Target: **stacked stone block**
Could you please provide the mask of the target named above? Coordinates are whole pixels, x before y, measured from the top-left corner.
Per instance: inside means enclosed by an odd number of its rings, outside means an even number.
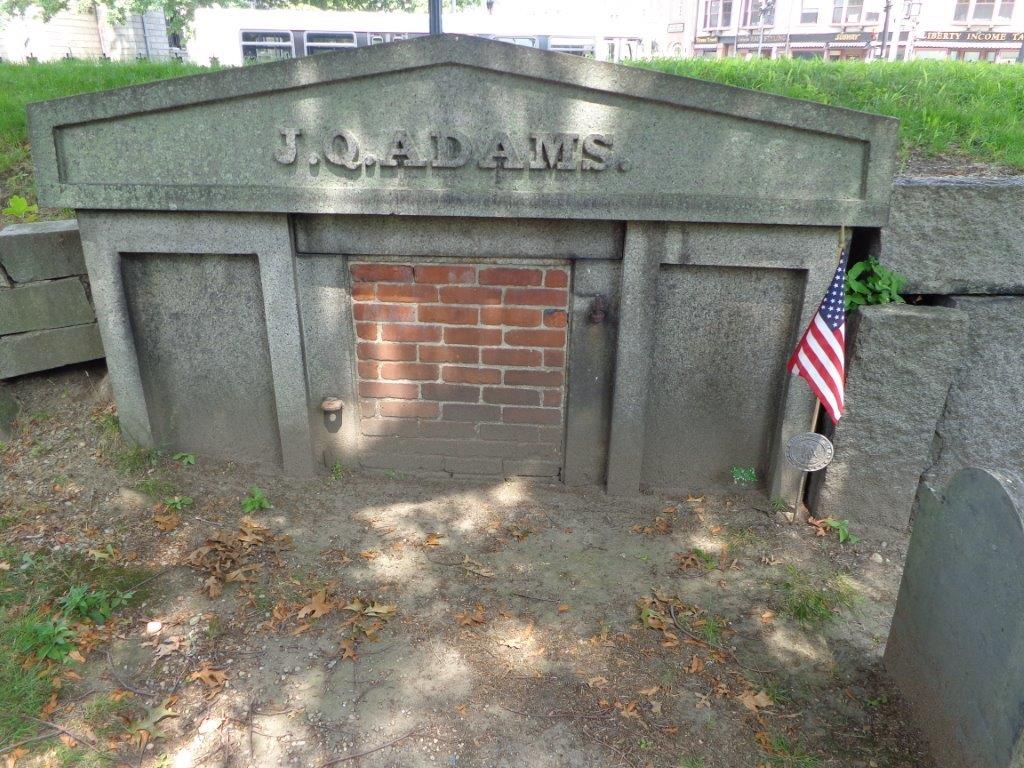
[[[364,466],[472,475],[557,477],[560,471],[564,412],[569,271],[565,266],[523,266],[453,263],[374,263],[351,264],[353,311],[356,334]]]
[[[76,221],[57,221],[8,226],[0,234],[0,380],[103,357],[104,353],[87,287],[86,272]]]

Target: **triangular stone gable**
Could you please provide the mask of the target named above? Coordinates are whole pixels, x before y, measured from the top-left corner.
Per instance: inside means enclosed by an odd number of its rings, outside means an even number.
[[[895,120],[730,87],[468,37],[440,36],[213,73],[30,105],[31,136],[41,201],[49,205],[85,209],[255,211],[814,224],[880,225],[885,221],[896,141]]]

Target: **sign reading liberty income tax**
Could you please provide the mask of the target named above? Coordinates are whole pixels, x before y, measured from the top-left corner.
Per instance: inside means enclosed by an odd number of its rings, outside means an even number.
[[[278,128],[283,144],[274,151],[274,160],[283,165],[295,164],[302,155],[310,165],[317,165],[322,158],[329,164],[350,169],[372,166],[457,169],[471,164],[483,169],[593,171],[602,171],[614,166],[621,171],[629,170],[628,160],[617,157],[613,137],[602,133],[579,134],[563,132],[531,132],[528,136],[514,137],[506,132],[497,132],[487,137],[475,140],[457,130],[434,130],[420,138],[404,129],[391,132],[380,154],[364,151],[359,137],[349,130],[330,131],[319,143],[314,136],[309,150],[301,148],[303,132],[300,128]]]

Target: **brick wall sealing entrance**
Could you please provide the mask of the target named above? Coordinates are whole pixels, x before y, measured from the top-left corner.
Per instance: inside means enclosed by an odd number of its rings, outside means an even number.
[[[569,268],[565,265],[522,266],[509,264],[417,263],[351,262],[353,313],[356,330],[363,464],[369,467],[468,475],[559,477],[562,461]]]

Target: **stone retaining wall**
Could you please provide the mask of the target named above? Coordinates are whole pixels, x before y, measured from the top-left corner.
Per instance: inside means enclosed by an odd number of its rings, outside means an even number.
[[[102,358],[104,354],[89,293],[77,223],[73,220],[12,225],[0,232],[0,380],[74,363]]]
[[[993,179],[960,178],[896,179],[889,226],[881,231],[878,256],[885,265],[908,277],[905,294],[920,294],[927,305],[865,308],[848,342],[847,412],[834,433],[836,460],[813,480],[808,502],[815,515],[848,518],[854,526],[906,528],[910,520],[913,490],[921,479],[940,488],[957,471],[968,466],[1024,470],[1024,227],[1024,177]]]

